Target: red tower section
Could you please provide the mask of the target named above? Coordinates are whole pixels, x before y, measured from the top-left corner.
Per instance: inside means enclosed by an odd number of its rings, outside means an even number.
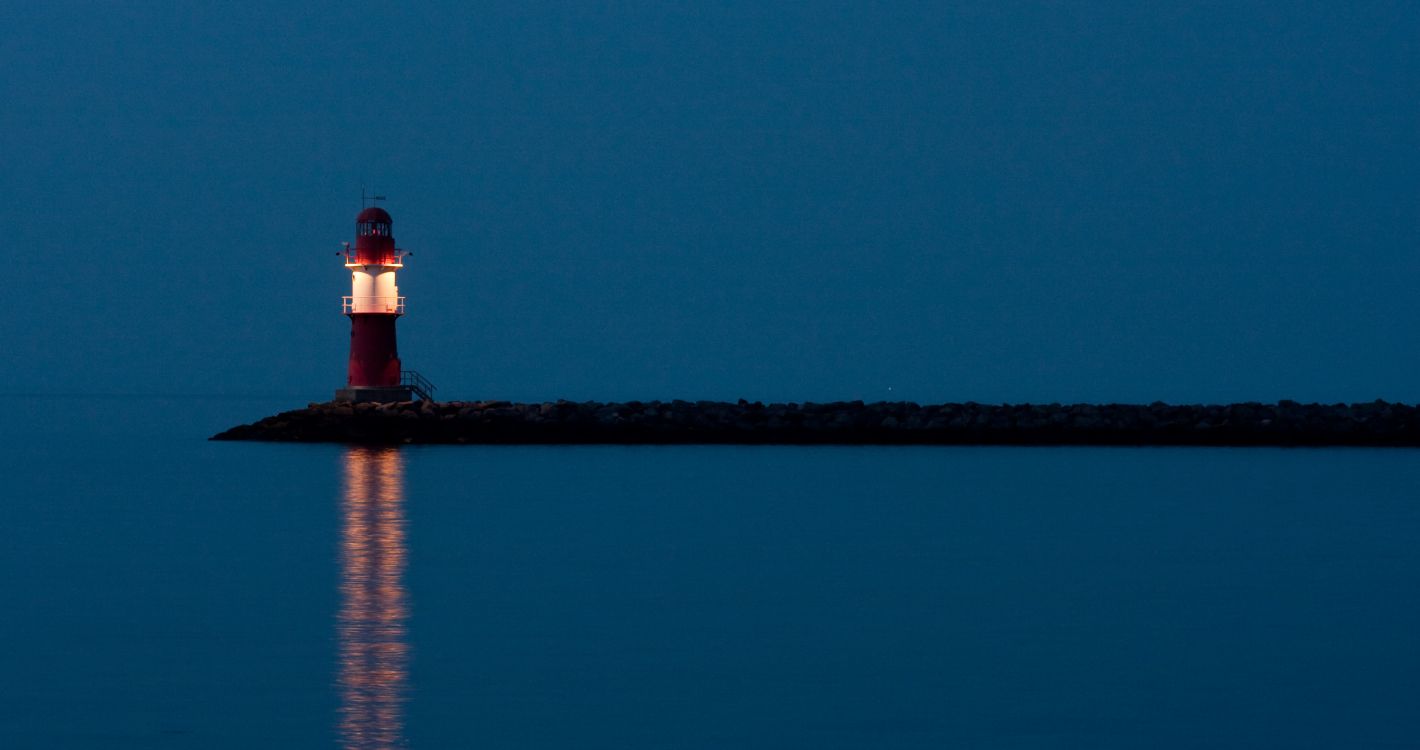
[[[396,248],[392,232],[392,220],[388,212],[378,206],[361,210],[356,219],[357,234],[354,248],[345,251],[345,265],[352,273],[351,295],[344,297],[343,311],[351,319],[351,337],[346,388],[337,391],[335,399],[345,401],[406,401],[412,398],[411,388],[401,385],[401,363],[397,352],[396,321],[404,312],[404,297],[400,296],[396,282],[396,272],[403,267],[404,252]]]

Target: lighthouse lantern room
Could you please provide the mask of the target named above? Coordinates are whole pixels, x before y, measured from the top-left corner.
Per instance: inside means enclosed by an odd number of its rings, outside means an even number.
[[[347,243],[343,254],[345,267],[350,270],[352,279],[351,294],[343,298],[343,311],[351,320],[351,336],[346,387],[336,391],[335,400],[351,402],[383,402],[410,401],[415,390],[402,375],[396,340],[396,321],[405,311],[405,298],[400,296],[395,273],[403,267],[404,251],[396,248],[391,229],[392,220],[388,212],[376,205],[362,210],[356,217],[357,236],[353,249]]]

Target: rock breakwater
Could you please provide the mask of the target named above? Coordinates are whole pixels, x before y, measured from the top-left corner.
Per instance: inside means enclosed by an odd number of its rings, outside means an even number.
[[[954,403],[927,405],[905,402],[760,403],[675,400],[615,403],[562,401],[535,403],[496,401],[411,402],[382,404],[315,403],[216,434],[214,440],[368,443],[537,444],[599,443],[616,444],[907,444],[1325,446],[1420,446],[1420,408],[1381,401],[1355,404],[1245,403],[1223,405],[1115,404],[1002,404]]]

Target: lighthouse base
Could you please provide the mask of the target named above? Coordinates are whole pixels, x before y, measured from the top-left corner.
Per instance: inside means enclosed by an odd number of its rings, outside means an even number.
[[[399,386],[387,386],[383,387],[353,387],[337,389],[334,400],[338,402],[360,403],[367,402],[388,403],[413,401],[413,393],[411,388]]]

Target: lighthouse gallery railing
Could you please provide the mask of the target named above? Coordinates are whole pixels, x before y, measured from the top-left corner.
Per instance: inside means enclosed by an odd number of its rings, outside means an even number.
[[[343,296],[343,314],[360,313],[386,313],[403,314],[405,310],[405,296]]]

